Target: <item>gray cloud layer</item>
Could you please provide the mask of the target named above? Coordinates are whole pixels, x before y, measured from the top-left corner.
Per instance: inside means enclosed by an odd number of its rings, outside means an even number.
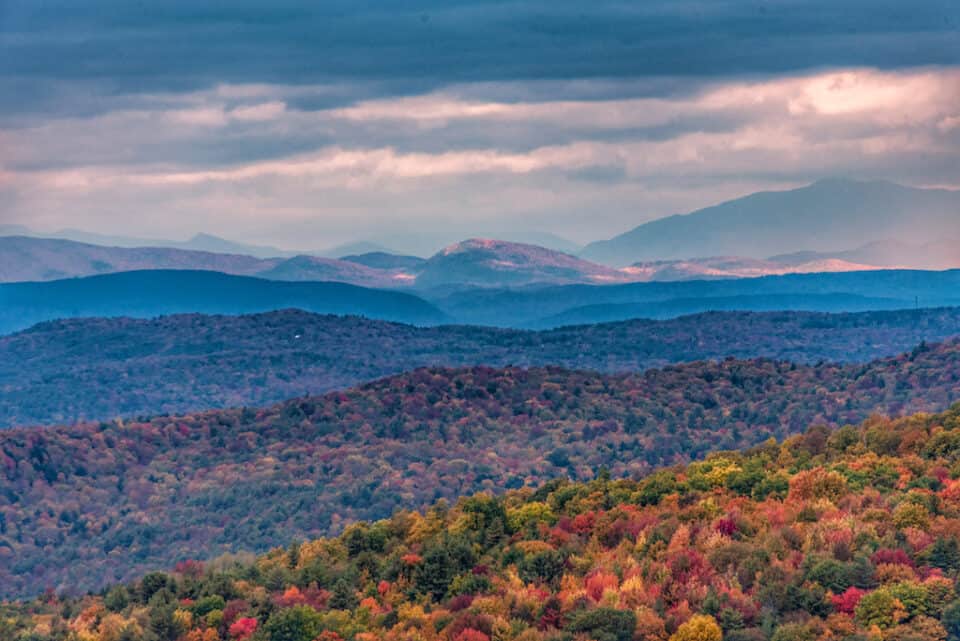
[[[778,0],[774,1],[670,0],[566,2],[555,0],[417,0],[402,2],[348,0],[205,3],[186,0],[145,3],[126,0],[8,0],[0,6],[0,72],[6,84],[26,89],[15,98],[8,93],[6,108],[47,101],[58,96],[51,82],[98,82],[101,90],[135,94],[199,89],[220,83],[244,83],[348,85],[350,89],[305,99],[302,105],[325,109],[345,99],[419,93],[453,83],[612,78],[618,79],[790,72],[822,67],[865,66],[889,69],[921,65],[950,65],[960,61],[960,5],[952,0]],[[647,84],[645,90],[664,89],[664,85]],[[97,109],[93,100],[83,108]]]
[[[645,220],[757,189],[791,185],[828,174],[889,178],[922,184],[954,184],[960,149],[960,4],[953,0],[843,0],[578,2],[445,0],[397,2],[348,0],[133,3],[128,0],[8,0],[0,5],[0,216],[6,222],[182,236],[203,229],[253,239],[297,245],[306,232],[334,241],[420,225],[466,233],[476,229],[549,228],[586,240],[625,229]]]

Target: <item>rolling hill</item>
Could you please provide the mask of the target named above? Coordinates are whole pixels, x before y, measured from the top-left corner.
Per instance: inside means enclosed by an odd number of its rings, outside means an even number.
[[[355,263],[377,269],[395,270],[397,269],[409,272],[414,272],[420,268],[426,260],[416,256],[402,255],[379,251],[374,251],[358,254],[353,254],[341,256],[339,260]]]
[[[535,486],[562,475],[585,480],[605,467],[614,478],[644,475],[654,468],[700,457],[708,452],[748,446],[802,431],[811,424],[844,425],[878,412],[894,415],[946,409],[960,390],[960,343],[950,342],[867,364],[810,366],[762,359],[691,363],[626,375],[608,375],[551,368],[427,368],[341,392],[297,399],[264,409],[235,409],[143,420],[0,431],[0,591],[6,596],[35,592],[38,586],[74,591],[98,588],[177,561],[244,549],[259,551],[299,538],[339,531],[352,520],[387,517],[400,508],[411,509],[476,491]],[[895,484],[904,474],[887,467]],[[882,430],[877,442],[891,442]]]
[[[876,265],[865,262],[855,262],[841,258],[824,255],[799,253],[794,256],[773,258],[764,260],[732,256],[726,257],[714,257],[644,262],[635,263],[622,270],[639,282],[746,278],[795,273],[809,273],[863,271],[879,269]],[[960,267],[959,259],[949,267]],[[909,265],[909,261],[894,266],[903,267]]]
[[[703,313],[704,310],[719,311],[729,310],[776,311],[782,310],[797,311],[814,311],[830,313],[851,313],[884,310],[902,310],[909,307],[906,301],[890,298],[874,298],[841,293],[829,294],[768,294],[729,296],[708,296],[692,298],[681,298],[641,303],[623,303],[588,305],[576,307],[529,323],[529,327],[560,327],[574,325],[615,322],[635,318],[670,319],[681,315]]]
[[[923,244],[913,244],[892,240],[878,241],[861,246],[856,249],[836,252],[820,252],[806,251],[780,255],[771,257],[768,261],[790,266],[813,262],[837,260],[861,263],[890,268],[909,266],[920,269],[942,270],[960,267],[960,240],[940,240]]]
[[[191,312],[233,314],[257,312],[293,307],[321,313],[362,315],[371,318],[387,319],[416,324],[435,324],[445,320],[445,316],[424,300],[407,293],[364,288],[343,283],[323,282],[280,282],[208,271],[174,270],[154,270],[125,272],[84,278],[35,283],[31,282],[0,284],[0,332],[16,331],[41,321],[71,317],[111,316],[153,317],[158,315]]]
[[[866,243],[894,239],[904,243],[923,244],[950,238],[960,238],[960,191],[911,188],[884,181],[866,182],[830,178],[790,191],[757,193],[686,214],[654,220],[609,240],[589,244],[579,255],[585,259],[615,266],[629,265],[638,261],[677,259],[708,255],[717,256],[729,255],[759,258],[796,251],[799,247],[818,252],[837,252]]]
[[[635,283],[602,286],[576,285],[534,288],[492,289],[477,289],[430,297],[431,301],[451,317],[485,325],[521,327],[551,327],[571,322],[578,323],[604,322],[634,317],[659,318],[719,309],[769,309],[769,296],[781,297],[778,307],[785,309],[832,311],[857,311],[878,306],[883,309],[946,306],[960,304],[960,270],[938,272],[913,270],[876,270],[872,271],[781,275],[756,278],[669,282]],[[597,315],[590,312],[588,306],[599,306]],[[574,317],[559,316],[577,309]]]
[[[21,236],[0,236],[0,282],[45,281],[126,271],[150,269],[187,269],[216,271],[241,275],[253,275],[279,264],[280,259],[261,259],[246,255],[156,247],[140,247],[134,248],[110,247],[59,239],[44,239]]]
[[[45,282],[0,283],[0,332],[12,332],[46,320],[78,316],[122,316],[145,317],[177,313],[249,313],[295,307],[322,313],[351,314],[423,325],[445,322],[510,327],[548,328],[573,323],[591,323],[634,318],[666,318],[712,310],[797,310],[838,312],[960,305],[960,270],[941,272],[900,270],[815,274],[795,274],[761,278],[598,285],[534,286],[511,288],[464,288],[460,284],[421,291],[421,297],[395,290],[371,289],[335,282],[279,281],[228,275],[211,271],[173,270],[145,270]],[[298,269],[325,271],[326,259],[312,259],[284,274],[291,281]],[[343,262],[351,273],[370,273],[365,265]]]
[[[398,277],[402,270],[369,268],[357,262],[303,255],[278,258],[259,258],[248,255],[163,247],[111,247],[65,240],[12,236],[0,237],[0,282],[46,281],[128,271],[173,269],[213,271],[236,275],[254,276],[275,280],[304,281],[308,280],[344,282],[367,287],[395,287],[408,285],[411,279]],[[231,248],[210,242],[211,247]]]
[[[185,240],[174,240],[162,238],[149,238],[92,232],[80,229],[63,229],[49,232],[37,231],[22,225],[0,225],[0,236],[22,236],[43,239],[62,240],[108,247],[129,248],[151,247],[245,255],[264,259],[290,257],[306,254],[314,254],[326,257],[336,257],[346,253],[352,253],[361,248],[365,251],[384,250],[381,246],[365,243],[352,243],[330,247],[319,251],[281,249],[273,246],[233,241],[213,234],[200,232]]]
[[[787,312],[763,313],[709,313],[663,321],[635,320],[612,324],[570,327],[538,332],[462,326],[419,327],[360,318],[319,315],[293,310],[242,316],[176,315],[153,319],[112,318],[74,319],[44,323],[23,332],[0,338],[0,427],[62,423],[184,412],[235,406],[259,406],[310,393],[321,393],[425,366],[537,366],[552,365],[617,373],[704,359],[763,357],[812,364],[820,361],[863,362],[903,352],[922,342],[938,342],[960,334],[960,308],[846,314]]]
[[[174,240],[159,238],[146,238],[91,232],[79,229],[66,229],[50,232],[39,232],[21,225],[0,225],[0,236],[23,236],[41,239],[54,239],[108,247],[131,248],[151,247],[245,255],[261,258],[291,257],[300,253],[269,246],[236,242],[208,233],[198,233],[186,240]]]
[[[454,504],[439,501],[422,512],[403,510],[380,522],[356,524],[336,538],[289,541],[259,557],[234,555],[206,561],[188,560],[83,598],[46,595],[5,607],[7,631],[52,641],[139,639],[161,631],[169,638],[293,641],[384,640],[424,638],[446,641],[589,639],[599,640],[747,641],[830,638],[934,641],[960,635],[960,604],[954,580],[960,568],[960,487],[948,471],[958,467],[960,408],[945,413],[892,420],[878,418],[831,433],[812,425],[803,435],[745,450],[715,453],[702,462],[676,466],[639,479],[612,480],[602,473],[586,483],[557,480],[495,496],[485,493],[462,497]]]
[[[356,262],[310,256],[297,256],[283,261],[258,273],[258,277],[271,280],[290,281],[320,281],[343,282],[366,287],[393,288],[408,286],[413,278],[399,269],[384,269],[372,268]]]

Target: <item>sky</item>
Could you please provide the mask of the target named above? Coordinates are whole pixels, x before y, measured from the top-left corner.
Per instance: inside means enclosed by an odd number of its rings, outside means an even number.
[[[582,243],[612,236],[647,221],[761,190],[792,188],[827,176],[889,180],[919,186],[960,187],[960,9],[957,0],[669,0],[568,2],[561,0],[382,0],[264,1],[0,0],[0,223],[20,223],[39,230],[73,229],[179,240],[200,232],[291,248],[318,248],[361,238],[381,241],[427,233],[439,241],[505,232],[544,231]]]

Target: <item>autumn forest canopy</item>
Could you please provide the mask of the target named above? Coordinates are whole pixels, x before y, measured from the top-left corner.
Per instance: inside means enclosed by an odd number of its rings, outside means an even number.
[[[126,580],[155,567],[236,550],[260,551],[294,538],[339,532],[353,520],[385,518],[398,509],[414,509],[477,491],[537,487],[556,478],[591,479],[603,467],[615,478],[637,478],[662,466],[701,458],[711,451],[740,448],[802,431],[814,423],[835,426],[860,422],[876,412],[893,416],[946,409],[955,400],[960,374],[960,343],[922,344],[907,353],[865,364],[798,364],[767,359],[700,361],[630,374],[603,374],[559,368],[426,368],[324,396],[302,397],[262,409],[247,408],[46,428],[22,428],[0,431],[0,578],[6,595],[29,595],[39,584],[59,590],[98,589],[112,580]]]
[[[312,641],[350,639],[433,639],[451,641],[596,639],[600,641],[667,640],[677,641],[944,640],[960,635],[960,601],[956,589],[960,564],[960,408],[938,414],[920,414],[892,420],[877,417],[835,430],[816,425],[779,443],[772,439],[741,451],[716,451],[697,462],[672,466],[636,479],[616,479],[602,466],[589,481],[556,480],[495,495],[487,492],[436,502],[423,512],[400,510],[387,519],[350,525],[337,538],[295,539],[260,556],[226,555],[206,561],[187,560],[88,596],[47,595],[2,608],[3,638]]]
[[[187,314],[148,319],[118,318],[74,318],[43,323],[13,335],[0,336],[0,427],[70,423],[243,406],[257,407],[308,394],[317,394],[428,366],[559,366],[610,373],[640,371],[673,363],[732,357],[746,359],[762,357],[808,365],[820,362],[865,363],[911,350],[921,343],[938,343],[960,334],[960,307],[839,314],[787,311],[761,312],[711,312],[659,321],[639,318],[621,322],[530,331],[471,326],[420,327],[353,316],[318,315],[294,309],[238,316]]]

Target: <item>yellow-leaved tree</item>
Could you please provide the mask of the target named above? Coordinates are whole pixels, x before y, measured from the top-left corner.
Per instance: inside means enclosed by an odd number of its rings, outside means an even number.
[[[674,634],[670,637],[670,641],[722,641],[722,630],[714,618],[708,615],[695,615],[680,626]]]

